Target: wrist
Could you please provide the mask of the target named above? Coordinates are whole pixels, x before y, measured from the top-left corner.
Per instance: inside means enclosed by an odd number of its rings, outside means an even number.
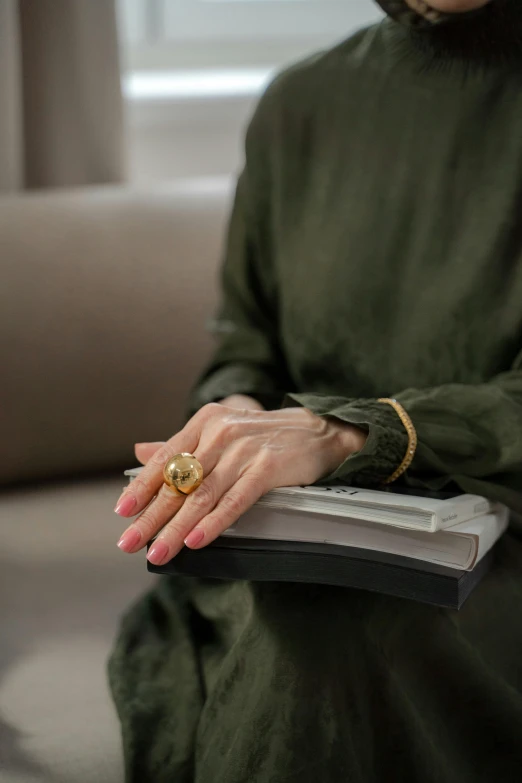
[[[355,425],[343,422],[339,420],[333,420],[332,423],[335,429],[338,453],[338,464],[342,463],[349,457],[363,450],[368,438],[368,432],[361,428]]]

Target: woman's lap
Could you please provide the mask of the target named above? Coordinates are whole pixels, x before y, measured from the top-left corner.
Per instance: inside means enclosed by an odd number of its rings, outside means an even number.
[[[128,614],[110,663],[111,682],[122,723],[129,783],[318,783],[378,783],[398,779],[406,783],[489,783],[496,777],[506,783],[520,779],[522,756],[522,543],[509,536],[499,546],[498,563],[459,613],[363,592],[325,587],[260,583],[220,583],[166,578]]]

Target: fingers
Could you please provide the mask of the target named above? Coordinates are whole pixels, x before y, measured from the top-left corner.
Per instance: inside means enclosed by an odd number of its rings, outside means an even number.
[[[180,432],[161,446],[151,455],[143,469],[119,499],[115,509],[115,513],[125,517],[134,516],[145,509],[158,492],[163,482],[163,469],[166,461],[176,453],[185,452],[194,453],[198,447],[201,435],[205,433],[204,441],[212,443],[212,451],[223,451],[227,445],[239,436],[243,428],[250,426],[244,415],[250,412],[229,410],[218,404],[210,404],[205,406],[194,416]],[[207,473],[211,468],[202,461],[203,466]],[[216,463],[210,459],[211,467]],[[249,416],[259,415],[256,411]]]
[[[162,471],[164,463],[168,457],[163,458],[169,446],[169,441],[155,453],[140,476],[134,479],[131,485],[131,490],[154,460],[159,460],[161,467],[161,473],[160,484],[152,501],[148,503],[133,523],[123,534],[118,543],[119,548],[128,553],[134,553],[143,548],[174,516],[176,520],[172,525],[177,525],[177,513],[181,508],[193,495],[187,497],[181,496],[171,490],[164,484]],[[196,459],[200,461],[207,477],[203,483],[212,485],[212,473],[221,455],[221,451],[214,441],[210,440],[206,447],[200,447],[194,450]],[[130,493],[123,493],[124,503],[128,498]],[[184,542],[182,537],[180,548]],[[206,488],[202,494],[206,494]],[[199,491],[200,487],[194,494]]]
[[[185,498],[174,493],[164,484],[160,489],[156,498],[122,535],[118,543],[118,547],[127,553],[135,553],[144,547],[179,510],[185,502]]]
[[[179,552],[186,538],[190,547],[208,543],[231,524],[269,488],[266,484],[267,478],[266,465],[259,462],[259,416],[267,415],[257,411],[235,410],[219,405],[207,405],[181,431],[164,444],[138,444],[136,452],[147,464],[119,499],[116,510],[121,516],[137,516],[134,522],[124,533],[117,545],[125,552],[136,552],[156,535],[157,539],[149,553],[149,561],[158,564],[165,562]],[[163,470],[165,462],[176,453],[185,451],[193,453],[203,466],[205,477],[203,484],[188,498],[181,498],[164,487]],[[198,529],[188,538],[194,528]],[[214,512],[219,504],[219,511]]]
[[[238,463],[237,454],[229,455],[221,460],[216,468],[204,480],[201,486],[187,498],[174,518],[164,527],[154,545],[149,551],[148,558],[153,564],[161,564],[176,555],[181,549],[187,536],[201,519],[212,511],[222,496],[234,483],[238,477]]]
[[[115,510],[118,515],[125,517],[133,516],[143,511],[157,494],[164,481],[163,476],[163,468],[167,459],[182,451],[194,452],[198,444],[198,432],[193,428],[187,431],[183,430],[157,449],[148,459],[145,466],[138,476],[134,479],[118,500]]]
[[[248,509],[252,507],[267,490],[262,477],[248,472],[227,492],[223,496],[212,512],[205,516],[201,521],[191,532],[184,541],[189,548],[198,548],[206,546],[214,540],[238,520]]]
[[[152,457],[159,449],[165,445],[165,442],[155,442],[135,443],[135,454],[138,460],[142,465],[146,465]]]
[[[208,544],[238,519],[266,490],[264,478],[252,468],[242,475],[238,471],[238,459],[236,453],[221,461],[213,472],[193,494],[188,497],[174,518],[164,528],[149,551],[148,556],[149,561],[157,565],[163,564],[179,553],[185,543],[188,547],[194,548]]]

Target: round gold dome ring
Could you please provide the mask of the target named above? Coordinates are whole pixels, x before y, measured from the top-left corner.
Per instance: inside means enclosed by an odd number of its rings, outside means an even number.
[[[168,489],[179,495],[188,495],[198,488],[202,482],[204,477],[204,472],[201,464],[191,453],[179,453],[169,458],[164,465],[163,474],[164,481]]]

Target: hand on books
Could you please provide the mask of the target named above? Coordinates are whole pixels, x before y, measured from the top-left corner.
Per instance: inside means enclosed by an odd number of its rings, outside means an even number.
[[[349,456],[363,449],[367,436],[362,430],[331,418],[318,417],[306,408],[288,408],[268,412],[259,407],[235,406],[230,398],[230,404],[214,403],[203,407],[181,431],[164,443],[139,444],[136,449],[137,456],[146,466],[119,499],[116,510],[122,517],[138,516],[120,539],[119,546],[125,552],[134,553],[143,548],[153,537],[157,536],[147,558],[159,566],[174,557],[183,547],[200,548],[211,542],[230,526],[265,493],[277,487],[312,484],[333,471]],[[192,452],[203,466],[206,476],[201,486],[187,498],[174,495],[163,483],[163,467],[168,458],[180,452]]]

